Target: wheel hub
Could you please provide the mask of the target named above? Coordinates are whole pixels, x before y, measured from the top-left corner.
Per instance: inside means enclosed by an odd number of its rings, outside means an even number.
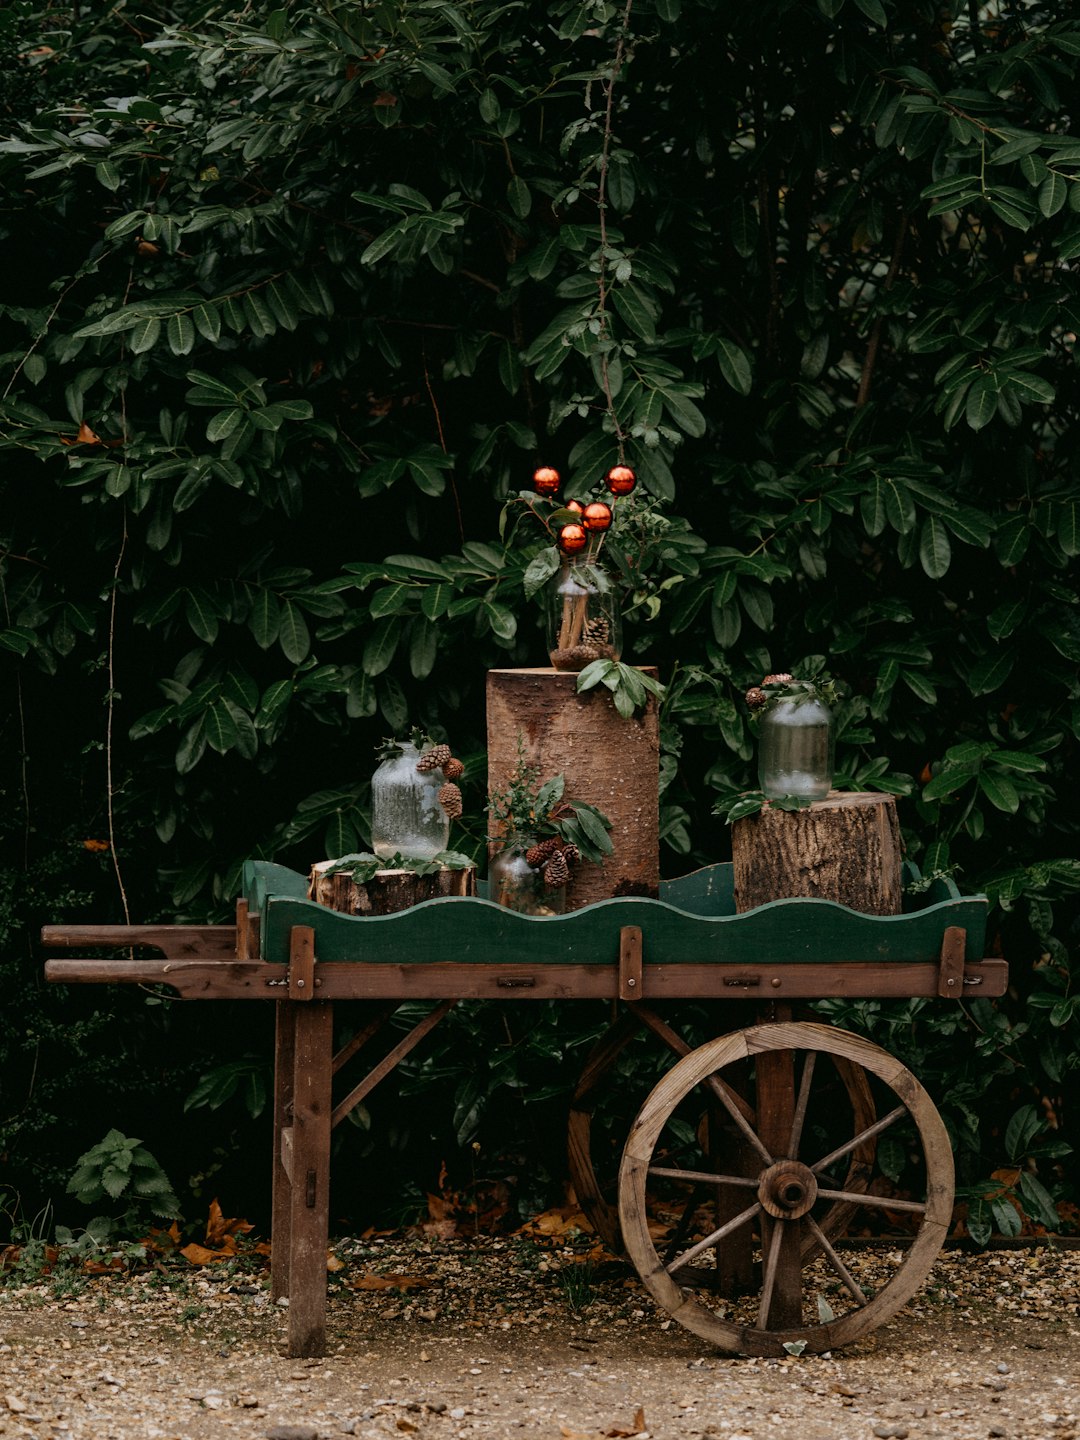
[[[775,1219],[795,1220],[808,1213],[817,1200],[817,1179],[809,1168],[797,1161],[781,1160],[766,1169],[760,1176],[758,1187],[758,1198],[765,1211]]]

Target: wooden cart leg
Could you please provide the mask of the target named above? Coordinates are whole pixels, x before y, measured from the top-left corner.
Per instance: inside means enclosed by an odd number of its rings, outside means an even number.
[[[289,1243],[289,1316],[287,1353],[292,1357],[321,1356],[325,1351],[326,1255],[328,1241],[333,1009],[332,1003],[308,1002],[290,1004],[295,1011]]]
[[[273,1137],[271,1247],[271,1299],[276,1300],[289,1295],[289,1272],[291,1252],[291,1166],[295,1021],[298,1004],[281,1000],[275,1007],[275,1053]]]
[[[771,1219],[762,1213],[762,1264],[766,1285],[770,1272],[774,1278],[767,1313],[758,1320],[762,1328],[785,1329],[801,1325],[801,1225],[797,1222]],[[787,1157],[794,1114],[794,1053],[789,1050],[759,1053],[755,1058],[758,1133],[767,1149],[776,1157]]]

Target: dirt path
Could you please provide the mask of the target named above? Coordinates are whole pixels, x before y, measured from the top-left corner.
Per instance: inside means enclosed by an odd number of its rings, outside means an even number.
[[[699,1436],[841,1440],[1007,1437],[1070,1440],[1080,1427],[1080,1251],[1049,1249],[945,1256],[922,1294],[899,1318],[841,1354],[770,1361],[720,1356],[660,1314],[621,1265],[585,1274],[572,1250],[546,1253],[510,1240],[358,1248],[334,1278],[327,1359],[300,1363],[281,1356],[287,1314],[267,1298],[264,1277],[220,1267],[165,1281],[155,1273],[88,1280],[74,1297],[56,1296],[56,1281],[0,1290],[0,1435],[48,1440],[247,1440],[306,1440],[349,1434],[371,1440],[415,1434],[422,1440],[596,1440],[644,1432],[660,1440]]]

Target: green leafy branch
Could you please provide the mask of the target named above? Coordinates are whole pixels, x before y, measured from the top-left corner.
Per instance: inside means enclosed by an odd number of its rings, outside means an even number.
[[[580,672],[576,684],[576,693],[583,694],[601,684],[610,692],[617,711],[623,718],[629,718],[646,707],[650,696],[662,702],[666,688],[657,680],[639,669],[615,660],[601,659],[591,663]]]

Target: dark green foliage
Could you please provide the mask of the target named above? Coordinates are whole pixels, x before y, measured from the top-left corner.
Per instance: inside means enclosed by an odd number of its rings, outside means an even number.
[[[837,1012],[918,1061],[946,1108],[972,1183],[1005,1161],[1006,1118],[1034,1103],[1075,1142],[1077,857],[1076,747],[1080,715],[1077,261],[1080,256],[1080,143],[1069,134],[1080,73],[1080,18],[1060,4],[931,5],[920,0],[781,0],[741,7],[710,0],[441,5],[150,3],[73,7],[17,0],[0,13],[0,235],[0,410],[4,789],[13,847],[9,922],[124,917],[111,857],[82,850],[84,839],[111,842],[132,918],[227,916],[245,856],[308,863],[364,848],[371,754],[380,735],[417,725],[454,739],[481,810],[484,670],[543,661],[536,611],[521,582],[545,537],[498,521],[539,458],[557,464],[582,500],[622,454],[642,480],[604,550],[626,594],[628,659],[658,662],[665,691],[662,772],[668,871],[722,857],[727,840],[713,803],[752,784],[752,743],[742,693],[770,670],[827,668],[842,683],[837,762],[844,784],[896,792],[912,858],[995,897],[995,943],[1013,963],[1014,994],[999,1008],[928,1006],[901,1018],[851,1005]],[[123,1129],[149,1135],[171,1172],[228,1177],[233,1138],[214,1156],[179,1111],[198,1076],[266,1043],[263,1018],[142,1004],[147,996],[45,996],[25,933],[4,948],[4,1145],[25,1188],[50,1185],[85,1145],[85,1089]],[[174,1165],[148,1112],[156,1094],[186,1159]],[[406,1123],[388,1101],[367,1142],[388,1147]],[[463,1129],[431,1119],[433,1154]],[[1063,1179],[1044,1155],[1038,1173],[1052,1194]]]

